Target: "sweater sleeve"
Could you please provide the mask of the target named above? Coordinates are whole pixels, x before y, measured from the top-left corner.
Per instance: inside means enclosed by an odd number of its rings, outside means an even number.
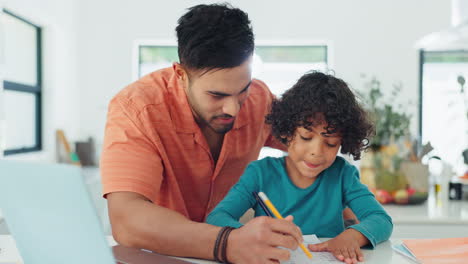
[[[359,173],[353,165],[348,167],[350,173],[346,173],[343,183],[345,204],[352,209],[360,221],[359,224],[349,226],[348,228],[352,228],[362,233],[370,242],[372,249],[378,244],[389,239],[393,229],[393,225],[391,217],[390,217],[368,189],[366,185],[362,184],[359,179]]]
[[[260,191],[258,185],[259,171],[254,164],[251,163],[246,169],[237,183],[235,184],[224,198],[207,217],[206,222],[213,225],[220,226],[229,226],[237,228],[243,226],[239,221],[240,217],[249,209],[253,207],[257,203],[252,193]]]

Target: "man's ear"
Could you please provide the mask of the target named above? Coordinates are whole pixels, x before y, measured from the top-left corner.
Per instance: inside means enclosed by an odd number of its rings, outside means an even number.
[[[177,77],[180,81],[184,81],[184,82],[188,79],[188,75],[186,71],[179,63],[175,62],[172,65],[174,71]]]
[[[187,89],[189,89],[190,83],[189,75],[186,69],[180,64],[176,62],[174,62],[172,66],[177,78],[183,86],[184,89],[187,93]]]

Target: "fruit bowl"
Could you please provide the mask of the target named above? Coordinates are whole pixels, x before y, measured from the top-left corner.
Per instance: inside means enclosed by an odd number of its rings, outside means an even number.
[[[428,197],[428,193],[426,192],[416,192],[416,193],[410,196],[408,200],[408,204],[420,204],[424,203],[427,199]]]
[[[403,205],[411,204],[411,205],[424,203],[428,197],[428,192],[416,191],[410,187],[406,189],[400,189],[394,192],[390,192],[383,190],[377,190],[373,191],[376,198],[381,204],[388,204],[393,203]]]

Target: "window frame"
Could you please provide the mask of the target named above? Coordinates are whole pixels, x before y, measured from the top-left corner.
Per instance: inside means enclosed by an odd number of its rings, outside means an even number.
[[[290,47],[297,46],[301,47],[304,46],[308,46],[325,47],[325,62],[328,69],[334,69],[333,61],[334,63],[333,44],[331,41],[323,40],[314,40],[300,39],[298,40],[260,40],[255,42],[255,47],[262,46],[271,46],[273,47],[277,46],[282,47],[292,46]],[[140,78],[140,67],[141,63],[140,56],[140,50],[142,47],[149,46],[176,47],[177,49],[177,41],[173,39],[152,40],[144,39],[139,39],[134,41],[133,45],[132,56],[132,60],[133,64],[132,69],[132,80],[135,81]]]
[[[14,82],[3,79],[3,85],[4,91],[13,91],[33,94],[35,98],[35,118],[34,116],[35,124],[35,144],[31,147],[27,147],[15,149],[4,149],[4,155],[6,156],[16,154],[41,151],[42,149],[42,117],[42,28],[24,18],[19,16],[12,12],[6,9],[0,10],[5,14],[15,18],[33,27],[36,32],[36,85],[31,85]]]
[[[468,55],[468,50],[429,50],[419,49],[419,91],[418,96],[419,94],[418,107],[418,138],[422,139],[423,137],[423,130],[422,132],[423,124],[423,119],[422,115],[423,107],[423,98],[424,94],[423,90],[424,74],[424,65],[426,62],[425,58],[425,54],[436,53],[467,53]]]

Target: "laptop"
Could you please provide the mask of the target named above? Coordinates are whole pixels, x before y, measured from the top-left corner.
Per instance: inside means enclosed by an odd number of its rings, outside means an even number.
[[[80,168],[72,165],[52,164],[39,164],[0,160],[0,206],[7,224],[25,264],[80,264],[87,263],[106,264],[125,263],[137,264],[142,263],[190,263],[182,260],[140,250],[117,246],[113,248],[114,256],[103,231],[96,212],[83,180]]]
[[[0,206],[7,224],[25,264],[38,264],[89,263],[116,264],[89,195],[85,186],[79,167],[69,165],[51,164],[38,164],[10,161],[0,161]]]

